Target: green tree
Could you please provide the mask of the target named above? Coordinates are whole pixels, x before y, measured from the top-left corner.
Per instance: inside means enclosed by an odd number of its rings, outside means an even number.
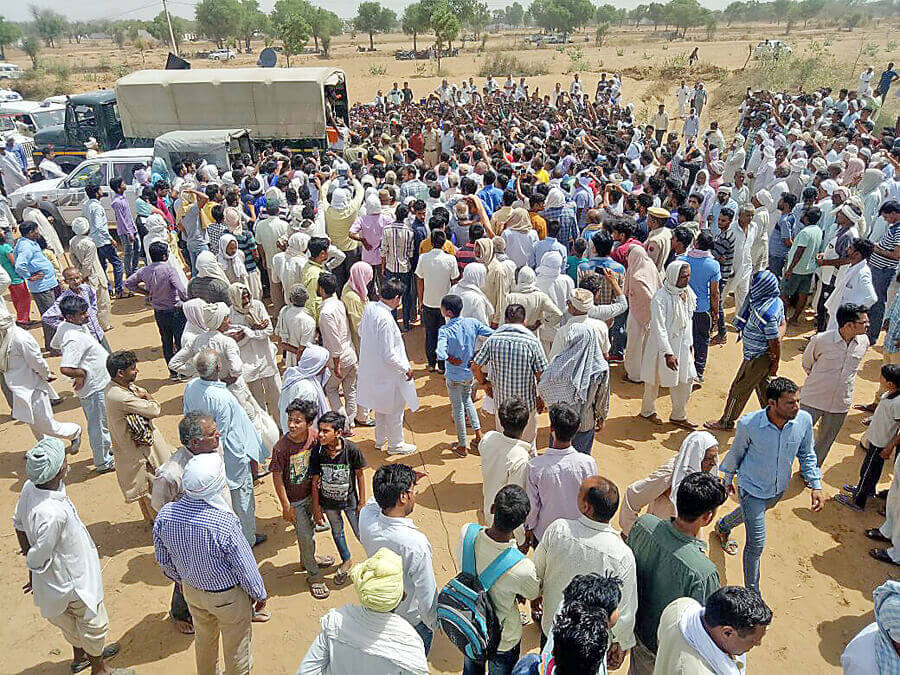
[[[857,27],[861,22],[863,18],[862,14],[858,12],[854,12],[849,14],[844,17],[843,22],[844,26],[847,28],[848,32],[852,32],[853,28]]]
[[[218,48],[223,48],[226,40],[238,34],[242,15],[242,7],[238,0],[200,0],[195,9],[195,18],[199,32],[216,43]]]
[[[602,23],[597,26],[595,37],[595,43],[597,47],[603,46],[605,40],[609,32],[610,27],[608,23]]]
[[[632,9],[628,14],[629,18],[634,24],[636,26],[640,25],[642,21],[648,17],[649,10],[649,6],[645,4],[641,4]]]
[[[723,17],[725,20],[727,26],[731,26],[734,22],[745,18],[747,10],[745,3],[738,1],[730,3],[723,11]]]
[[[153,20],[147,23],[146,29],[154,38],[163,43],[170,46],[171,40],[168,23],[164,12],[161,11]],[[176,47],[181,45],[183,41],[185,33],[189,32],[189,22],[185,19],[179,16],[170,14],[172,26],[172,36],[174,36]]]
[[[518,2],[514,2],[505,8],[505,19],[507,23],[513,26],[519,26],[523,24],[525,12],[524,7]]]
[[[121,25],[115,25],[112,29],[112,35],[111,35],[113,43],[120,49],[124,46],[126,39],[126,33],[125,28]]]
[[[825,8],[825,0],[802,0],[799,4],[799,16],[803,19],[805,28],[810,20],[818,15]]]
[[[586,25],[594,15],[594,7],[589,0],[533,0],[529,8],[529,12],[536,24],[546,30],[564,33],[572,33],[576,28]]]
[[[445,47],[451,43],[457,36],[461,27],[460,21],[448,3],[442,0],[436,4],[430,18],[431,27],[435,34],[435,38],[437,54],[438,71],[441,67],[441,63],[442,53]]]
[[[405,34],[413,36],[413,50],[417,52],[417,35],[430,31],[431,23],[431,16],[429,8],[424,2],[416,2],[406,7],[401,22],[402,29]]]
[[[773,0],[773,2],[767,4],[772,12],[777,26],[779,25],[782,18],[787,16],[788,11],[791,5],[791,0]]]
[[[482,0],[476,0],[473,4],[471,15],[465,23],[473,32],[477,37],[481,34],[485,27],[491,21],[491,14],[486,2]]]
[[[595,17],[599,24],[611,24],[615,22],[617,18],[617,8],[610,4],[605,4],[597,7]]]
[[[30,5],[29,10],[33,19],[34,28],[37,33],[44,41],[47,46],[52,48],[56,46],[56,40],[65,33],[66,25],[66,20],[62,15],[52,10],[39,7],[35,5]]]
[[[395,13],[391,10],[387,8],[383,8],[380,3],[372,1],[361,2],[358,8],[358,13],[354,20],[354,25],[356,29],[362,32],[368,33],[370,41],[370,50],[374,50],[374,34],[377,32],[385,32],[389,30],[398,22]]]
[[[654,25],[654,31],[657,31],[660,24],[664,24],[668,25],[668,14],[665,6],[657,2],[651,2],[648,6],[647,17]]]
[[[319,7],[311,7],[311,12],[306,18],[307,22],[309,23],[316,50],[319,51],[319,41],[341,33],[342,25],[340,18],[333,12],[324,9]]]
[[[5,47],[8,45],[14,44],[19,38],[21,34],[19,27],[15,24],[8,22],[0,15],[0,59],[6,60]]]
[[[238,26],[238,33],[240,38],[244,43],[244,51],[250,54],[251,48],[251,39],[255,32],[264,30],[269,19],[259,8],[258,0],[240,0],[240,20]]]
[[[710,12],[699,5],[698,0],[671,0],[666,6],[665,5],[670,22],[675,25],[676,31],[680,29],[684,38],[688,29],[705,23]]]
[[[707,40],[710,41],[712,40],[718,28],[718,24],[714,14],[710,13],[706,21],[705,26]]]
[[[281,14],[279,21],[276,25],[277,34],[283,45],[283,52],[287,60],[288,67],[290,67],[290,59],[292,55],[301,54],[307,43],[311,33],[311,28],[302,15],[298,13]]]
[[[32,61],[33,68],[37,68],[38,62],[38,56],[41,50],[41,43],[39,37],[32,35],[27,35],[22,41],[22,48],[25,53]]]

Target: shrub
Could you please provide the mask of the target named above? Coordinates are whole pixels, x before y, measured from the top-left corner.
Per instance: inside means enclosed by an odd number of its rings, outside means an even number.
[[[375,64],[369,66],[368,71],[369,75],[376,77],[380,77],[386,75],[386,67],[379,65],[373,65]]]
[[[541,62],[525,62],[521,60],[513,54],[495,53],[484,59],[478,73],[479,77],[486,77],[491,75],[504,74],[511,74],[515,76],[523,76],[528,77],[546,74],[548,70],[545,63]]]

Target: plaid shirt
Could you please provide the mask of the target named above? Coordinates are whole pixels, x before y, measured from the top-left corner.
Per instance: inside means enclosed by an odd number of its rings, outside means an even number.
[[[734,249],[735,247],[734,235],[730,227],[723,231],[718,227],[714,239],[713,253],[715,258],[719,263],[722,281],[727,281],[733,274]]]
[[[608,269],[613,272],[619,285],[620,289],[624,286],[625,267],[610,257],[599,258],[594,257],[580,264],[579,263],[577,275],[580,282],[585,274],[593,272],[599,275],[600,288],[597,294],[597,305],[606,305],[613,304],[619,296],[615,293],[611,284],[602,273],[601,269]]]
[[[82,283],[77,294],[67,287],[62,292],[57,298],[54,303],[41,317],[41,321],[49,328],[55,331],[64,321],[60,308],[60,302],[67,297],[72,296],[80,297],[88,303],[87,318],[87,327],[92,336],[99,342],[104,342],[104,332],[101,327],[98,318],[98,310],[96,294],[93,288],[86,283]]]
[[[405,203],[406,199],[413,196],[416,199],[426,200],[429,196],[429,190],[427,185],[422,181],[417,178],[402,183],[400,187],[400,201]]]
[[[414,230],[402,223],[395,222],[383,229],[382,235],[381,254],[387,271],[398,273],[407,273],[412,271],[412,262],[415,252],[415,234]]]
[[[212,506],[205,502],[184,497],[164,505],[157,516],[153,529],[153,536],[156,560],[167,577],[177,582],[182,581],[199,590],[214,592],[226,590],[239,584],[253,600],[266,599],[266,590],[251,549],[241,530],[240,524],[235,514]]]
[[[497,329],[487,340],[473,361],[481,367],[489,366],[491,370],[491,382],[494,392],[494,401],[498,407],[504,402],[514,397],[522,398],[529,409],[536,409],[536,388],[535,375],[545,370],[548,363],[539,341],[525,327],[507,324]]]
[[[578,223],[574,209],[569,205],[565,205],[561,207],[548,208],[541,212],[541,216],[548,222],[554,220],[559,222],[560,226],[557,237],[558,241],[568,248],[570,242],[579,237],[579,228]]]

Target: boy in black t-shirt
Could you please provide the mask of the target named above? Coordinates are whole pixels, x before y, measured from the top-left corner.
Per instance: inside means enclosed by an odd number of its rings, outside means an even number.
[[[367,465],[366,460],[355,443],[343,438],[345,416],[334,411],[323,414],[318,420],[319,436],[319,445],[313,449],[310,458],[309,473],[312,477],[312,500],[313,516],[316,523],[324,523],[326,516],[331,528],[332,536],[342,561],[335,578],[335,583],[342,584],[346,581],[351,564],[351,555],[345,539],[342,511],[346,516],[351,528],[359,541],[358,513],[365,502],[365,488],[363,470]]]

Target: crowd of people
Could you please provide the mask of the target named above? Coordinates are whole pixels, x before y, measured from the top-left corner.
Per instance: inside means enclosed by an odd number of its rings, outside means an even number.
[[[880,97],[898,77],[890,64],[877,91],[747,92],[731,139],[713,119],[700,131],[707,90],[680,82],[671,119],[664,105],[644,124],[623,100],[621,78],[603,74],[592,97],[579,76],[543,96],[524,80],[448,83],[418,100],[407,83],[352,109],[349,127],[331,121],[328,149],[308,155],[276,146],[228,166],[155,161],[135,172],[136,205],[130,205],[122,178],[90,186],[66,247],[45,215],[32,204],[0,240],[0,282],[16,312],[0,305],[0,373],[12,415],[35,435],[14,520],[35,602],[73,647],[72,671],[114,672],[102,580],[96,547],[65,490],[68,457],[79,453],[84,427],[54,418],[58,396],[47,357],[57,355],[83,410],[96,473],[114,471],[125,503],[137,503],[151,530],[158,568],[173,584],[170,614],[175,628],[194,637],[197,673],[216,674],[221,640],[226,674],[250,672],[252,624],[273,619],[253,549],[267,538],[257,530],[255,486],[270,479],[285,521],[294,526],[311,599],[327,599],[326,574],[355,588],[359,601],[326,612],[298,673],[426,673],[434,632],[441,631],[463,652],[463,673],[570,675],[618,670],[628,658],[630,673],[740,673],[774,617],[760,588],[768,513],[785,494],[797,460],[814,512],[823,508],[822,466],[850,411],[862,361],[884,331],[880,391],[869,404],[860,479],[834,498],[843,507],[862,511],[871,497],[884,505],[885,523],[865,536],[885,544],[870,553],[885,565],[900,566],[900,487],[877,493],[883,467],[900,444],[900,140],[876,126]],[[423,343],[427,372],[444,376],[454,439],[445,449],[459,458],[477,455],[484,485],[480,522],[464,526],[455,558],[462,573],[441,589],[435,576],[430,540],[413,519],[420,473],[403,461],[421,450],[404,437],[405,415],[419,406],[408,344]],[[604,477],[595,444],[611,414],[611,391],[620,380],[644,385],[638,424],[687,430],[677,455],[627,487]],[[161,406],[141,385],[137,354],[110,348],[111,304],[138,292],[152,309],[170,378],[184,385],[178,443],[159,432]],[[841,661],[847,674],[900,672],[900,584],[890,580],[875,590],[875,621],[850,642]],[[733,325],[743,353],[720,416],[699,427],[690,399],[712,366],[709,351],[729,340],[724,305],[734,295]],[[744,525],[743,586],[722,586],[700,535],[710,525],[727,556],[740,549],[731,533]],[[809,327],[802,385],[778,374],[787,325]],[[522,655],[522,626],[534,620],[540,627],[541,651]],[[340,560],[317,553],[316,531],[329,531]],[[661,388],[673,401],[667,422],[657,412]],[[353,565],[347,528],[368,556]],[[374,450],[357,438],[365,427],[374,427]],[[538,429],[548,419],[550,444],[539,448]],[[731,493],[739,503],[729,514],[721,510]],[[100,201],[109,190],[113,219]],[[42,327],[43,349],[29,329]],[[379,458],[370,484],[364,470]]]

